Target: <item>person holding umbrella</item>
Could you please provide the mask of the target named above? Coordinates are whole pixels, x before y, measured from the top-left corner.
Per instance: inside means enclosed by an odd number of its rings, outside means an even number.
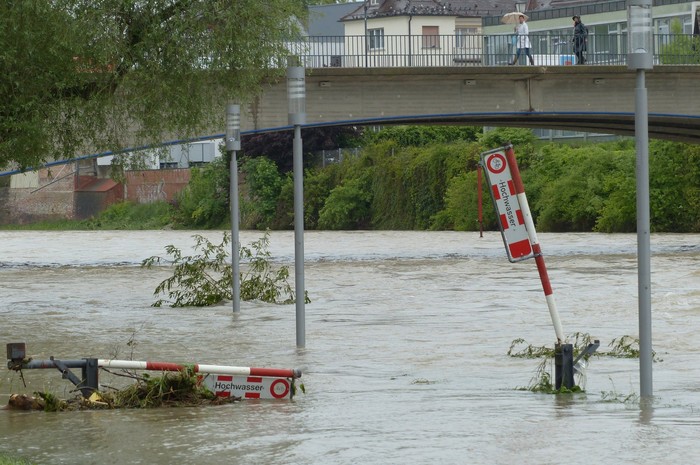
[[[529,29],[527,24],[525,15],[521,13],[518,16],[518,20],[519,24],[514,28],[517,38],[517,51],[513,62],[509,65],[516,65],[520,56],[522,51],[524,50],[526,55],[529,59],[530,64],[534,66],[534,60],[530,52],[531,45],[529,38]]]

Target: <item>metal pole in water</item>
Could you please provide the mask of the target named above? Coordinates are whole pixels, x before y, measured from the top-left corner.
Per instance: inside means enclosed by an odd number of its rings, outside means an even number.
[[[305,95],[305,69],[300,66],[289,66],[287,70],[288,116],[289,124],[294,125],[293,156],[294,211],[295,263],[295,293],[296,315],[296,339],[297,347],[301,348],[305,347],[305,298],[304,275],[304,224],[303,201],[303,148],[301,136],[301,125],[305,123],[306,118]]]
[[[480,238],[483,238],[483,219],[482,196],[483,189],[482,186],[482,168],[481,164],[477,164],[477,187],[478,215],[478,219],[480,234]]]
[[[637,193],[637,224],[639,327],[640,355],[640,396],[645,397],[651,397],[653,393],[652,366],[653,361],[651,319],[650,238],[649,163],[647,97],[647,93],[645,85],[645,70],[637,70],[635,126],[637,153],[636,171]]]
[[[653,396],[652,377],[652,366],[653,358],[651,328],[650,227],[649,160],[648,131],[648,109],[647,92],[645,84],[645,70],[653,68],[653,29],[652,0],[628,0],[627,5],[628,47],[627,64],[629,69],[636,71],[635,105],[636,176],[637,242],[638,266],[638,292],[640,367],[640,396],[647,401]]]
[[[230,157],[230,191],[231,225],[231,249],[232,271],[232,304],[234,313],[240,312],[240,268],[239,245],[239,205],[238,182],[238,170],[236,152],[241,149],[240,132],[240,105],[236,104],[228,104],[226,110],[226,137],[225,141],[226,149]]]

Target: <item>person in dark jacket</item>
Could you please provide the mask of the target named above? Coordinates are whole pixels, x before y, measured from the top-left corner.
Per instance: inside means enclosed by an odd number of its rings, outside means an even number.
[[[586,61],[584,53],[587,49],[587,29],[581,21],[580,16],[576,15],[572,17],[574,24],[573,50],[576,57],[576,65],[583,65]]]

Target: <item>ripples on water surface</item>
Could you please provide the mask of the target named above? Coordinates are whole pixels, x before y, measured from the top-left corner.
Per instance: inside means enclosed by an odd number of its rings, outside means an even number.
[[[25,456],[40,464],[221,463],[435,464],[698,463],[700,450],[696,440],[700,419],[700,368],[697,331],[700,317],[700,235],[652,235],[653,346],[663,361],[654,364],[654,408],[641,411],[637,404],[605,401],[609,397],[621,398],[639,392],[638,360],[595,358],[589,367],[585,394],[558,397],[516,390],[528,384],[538,362],[506,357],[511,341],[519,337],[534,345],[553,345],[554,334],[534,262],[508,263],[498,234],[432,232],[307,232],[305,279],[312,302],[306,306],[306,349],[295,349],[295,307],[243,302],[240,315],[232,315],[229,304],[203,309],[150,308],[154,286],[169,275],[167,268],[144,270],[137,265],[149,255],[162,254],[169,243],[190,251],[192,232],[0,232],[0,344],[23,341],[36,358],[122,357],[149,360],[301,368],[307,391],[290,402],[246,402],[218,407],[46,414],[0,411],[0,451]],[[636,235],[540,234],[565,333],[586,332],[601,340],[601,351],[616,337],[638,334]],[[13,372],[0,370],[0,404],[5,404],[10,393],[49,390],[69,398],[69,383],[48,370],[26,372],[27,389]],[[293,232],[272,232],[270,250],[275,260],[294,267]],[[246,231],[240,237],[245,246],[262,233]],[[202,232],[218,244],[222,232]],[[125,345],[133,336],[135,347]]]

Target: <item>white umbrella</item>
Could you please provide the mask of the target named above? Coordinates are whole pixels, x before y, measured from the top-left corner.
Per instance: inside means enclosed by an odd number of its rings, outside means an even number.
[[[518,12],[511,12],[506,14],[501,18],[501,22],[504,24],[519,24],[519,17],[522,16],[527,20],[529,19],[528,16],[522,13]]]

